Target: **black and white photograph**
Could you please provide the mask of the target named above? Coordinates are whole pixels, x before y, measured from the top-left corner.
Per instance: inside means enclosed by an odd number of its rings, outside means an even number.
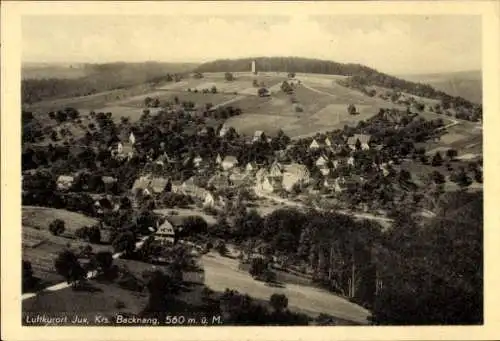
[[[230,13],[114,13],[28,14],[20,16],[19,57],[20,173],[20,222],[8,226],[21,234],[20,259],[15,259],[21,279],[18,290],[22,327],[63,327],[398,326],[484,326],[483,89],[483,16],[479,14],[295,13],[272,11]]]

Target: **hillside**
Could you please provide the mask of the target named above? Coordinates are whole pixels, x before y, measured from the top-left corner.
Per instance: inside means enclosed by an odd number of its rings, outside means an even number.
[[[450,95],[442,91],[437,90],[430,85],[409,81],[392,76],[360,64],[344,63],[323,60],[293,57],[257,57],[259,58],[227,59],[223,59],[205,63],[197,67],[195,71],[204,72],[240,72],[249,70],[252,60],[256,61],[258,71],[267,72],[271,71],[284,72],[304,73],[327,74],[348,76],[346,80],[339,81],[344,85],[365,92],[367,87],[372,86],[378,86],[388,88],[400,92],[405,92],[413,95],[446,101],[455,105],[470,108],[474,107],[474,104],[463,98]]]
[[[402,75],[400,77],[409,81],[426,83],[438,90],[445,92],[453,96],[459,96],[475,103],[482,103],[482,75],[480,70],[473,71],[468,71],[445,73],[426,74],[406,75]]]
[[[22,103],[32,103],[50,99],[89,95],[105,91],[124,88],[150,82],[156,82],[170,74],[186,72],[193,68],[194,64],[148,62],[142,63],[120,63],[71,65],[31,64],[22,66]]]

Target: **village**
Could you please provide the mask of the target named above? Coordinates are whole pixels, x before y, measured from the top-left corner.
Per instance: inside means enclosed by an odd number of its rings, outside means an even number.
[[[160,269],[180,283],[189,283],[221,292],[232,287],[243,288],[259,299],[267,299],[280,288],[292,299],[294,309],[301,306],[315,313],[335,313],[337,318],[368,324],[368,311],[388,280],[377,272],[382,266],[373,250],[376,238],[385,238],[395,227],[413,220],[422,226],[437,215],[443,197],[459,192],[467,196],[482,191],[482,154],[460,154],[454,145],[443,147],[442,137],[450,133],[447,129],[462,125],[475,127],[481,124],[464,120],[450,120],[413,96],[400,96],[387,106],[371,107],[350,103],[328,105],[319,111],[337,122],[332,129],[319,129],[307,134],[289,135],[278,126],[242,131],[238,118],[253,116],[249,103],[263,110],[277,104],[287,108],[281,116],[308,119],[308,106],[317,109],[313,100],[308,103],[300,96],[316,91],[325,104],[332,97],[310,86],[307,77],[293,73],[261,76],[266,81],[273,79],[275,84],[268,87],[265,81],[257,82],[257,66],[253,60],[250,74],[224,72],[220,84],[202,83],[200,89],[185,84],[166,99],[144,95],[134,102],[135,120],[124,117],[116,118],[112,112],[68,108],[48,113],[51,120],[60,123],[58,129],[52,129],[49,141],[36,132],[26,136],[29,141],[23,151],[23,199],[26,240],[26,256],[36,269],[42,269],[50,285],[54,275],[47,264],[55,257],[78,257],[77,263],[90,270],[84,278],[92,280],[103,276],[103,266],[94,257],[106,251],[120,266],[117,283],[120,288],[142,287],[141,275]],[[305,300],[288,286],[300,285],[299,293],[313,293],[316,287],[326,290],[314,300]],[[67,140],[68,128],[78,125],[89,129],[80,139]],[[67,239],[89,252],[55,251]],[[83,223],[75,224],[73,218],[59,218],[48,221],[52,210],[64,217],[70,212],[84,216]],[[47,221],[50,243],[38,241],[42,234],[37,220]],[[245,96],[225,89],[234,82],[245,88]],[[45,246],[56,254],[50,260],[39,256]],[[189,80],[199,81],[206,76],[196,71]],[[80,283],[83,279],[69,274],[68,283]],[[179,75],[178,80],[167,81],[167,87],[183,82]],[[218,106],[206,102],[221,95]],[[341,125],[340,116],[355,123]],[[354,240],[359,249],[346,248]],[[26,299],[36,297],[36,293],[27,293]],[[207,302],[195,303],[208,309]],[[127,264],[136,269],[133,275]]]

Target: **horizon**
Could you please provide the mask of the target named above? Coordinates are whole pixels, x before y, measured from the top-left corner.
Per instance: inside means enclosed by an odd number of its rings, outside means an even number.
[[[472,15],[383,15],[371,16],[363,15],[265,16],[143,16],[106,15],[102,16],[32,16],[23,18],[22,25],[23,64],[35,63],[52,64],[103,64],[116,62],[135,63],[147,62],[201,64],[212,60],[251,58],[257,56],[279,57],[290,56],[364,65],[388,74],[423,74],[482,70],[481,17]],[[65,48],[55,50],[53,46],[64,46]],[[215,46],[209,50],[205,46]]]
[[[52,62],[30,61],[22,61],[21,66],[23,67],[36,65],[53,66],[69,66],[92,65],[117,64],[144,64],[148,63],[169,64],[175,64],[179,65],[186,64],[192,64],[196,67],[205,63],[212,62],[218,60],[229,60],[257,58],[269,58],[266,56],[250,56],[252,57],[230,58],[221,58],[204,61],[190,61],[176,62],[165,60],[152,60],[134,61],[132,62],[121,60],[102,62],[81,62],[77,61],[71,62]],[[369,65],[363,65],[393,76],[409,76],[426,75],[433,76],[431,75],[462,73],[476,72],[481,73],[483,68],[467,69],[460,69],[441,71],[435,71],[413,72],[409,71],[404,73],[388,73],[377,69]],[[316,59],[316,58],[297,56],[293,56],[290,58],[299,58]],[[334,60],[328,60],[326,61],[337,62]],[[291,56],[282,56],[286,58]],[[279,58],[281,56],[275,56]]]

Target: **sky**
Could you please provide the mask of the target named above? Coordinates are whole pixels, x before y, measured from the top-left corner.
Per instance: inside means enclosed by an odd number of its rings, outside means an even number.
[[[445,72],[481,69],[481,17],[470,15],[425,16],[421,15],[358,15],[272,16],[139,16],[109,15],[97,16],[25,16],[22,20],[22,62],[100,63],[119,61],[133,62],[148,61],[177,62],[201,62],[224,58],[237,58],[263,56],[294,56],[363,64],[387,73],[400,74]]]

